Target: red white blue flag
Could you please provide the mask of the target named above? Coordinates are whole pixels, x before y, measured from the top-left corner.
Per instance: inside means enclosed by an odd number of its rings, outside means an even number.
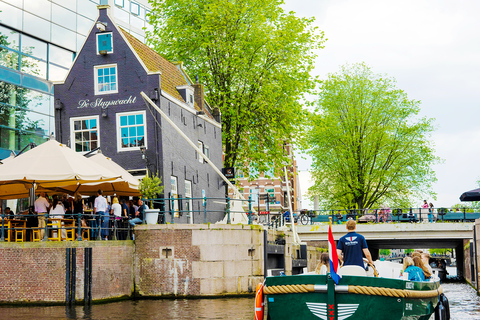
[[[339,273],[339,267],[340,269],[339,263],[335,241],[333,237],[331,226],[331,222],[329,225],[328,242],[329,254],[330,274],[335,283],[338,284],[339,280],[341,279],[341,275]]]

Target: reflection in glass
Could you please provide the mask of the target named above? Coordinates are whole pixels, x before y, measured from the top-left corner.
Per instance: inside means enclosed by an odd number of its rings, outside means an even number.
[[[97,15],[98,11],[96,8],[96,4],[90,1],[80,0],[78,1],[77,2],[77,13],[90,18],[95,19]]]
[[[22,30],[22,26],[23,20],[22,10],[14,7],[3,2],[0,2],[0,19],[3,24],[10,26],[15,29]]]
[[[24,0],[24,10],[32,13],[36,15],[41,17],[46,20],[50,20],[51,16],[51,2],[47,0]]]
[[[75,152],[85,152],[90,151],[98,147],[97,122],[97,120],[91,118],[87,119],[75,120],[74,123],[73,128],[75,140],[74,145],[75,143]]]
[[[94,21],[82,16],[78,15],[77,16],[77,32],[84,35],[87,35],[91,28],[94,22]]]
[[[68,29],[76,31],[76,14],[73,12],[69,10],[59,6],[55,4],[52,4],[52,22],[60,25]]]
[[[3,46],[17,50],[18,50],[19,38],[19,33],[7,28],[0,26],[0,45]]]
[[[52,0],[53,3],[56,3],[60,5],[73,11],[77,10],[76,9],[76,0]]]
[[[44,42],[25,35],[22,35],[22,53],[30,55],[43,60],[47,60],[47,44]]]
[[[3,48],[0,47],[0,65],[14,70],[18,70],[19,60],[18,54],[14,52],[7,49]]]
[[[145,21],[141,19],[140,18],[135,16],[131,16],[130,21],[130,23],[132,26],[141,30],[144,27]]]
[[[22,56],[21,67],[21,71],[29,74],[34,75],[43,79],[46,79],[47,75],[47,63],[36,59],[24,56]]]
[[[53,81],[61,81],[65,79],[68,73],[69,69],[64,68],[56,66],[52,64],[49,64],[48,68],[48,80]]]
[[[114,14],[115,18],[124,22],[129,23],[129,15],[128,11],[126,11],[122,9],[115,6],[113,9]]]
[[[66,48],[73,51],[76,49],[76,36],[75,32],[66,29],[62,27],[55,24],[52,24],[52,39],[55,39],[57,43]],[[58,39],[61,39],[61,42],[58,41]]]
[[[145,142],[144,135],[143,114],[132,114],[128,115],[123,115],[119,116],[119,122],[122,148],[130,148],[144,146]]]
[[[24,21],[23,30],[25,33],[32,34],[46,41],[50,41],[51,37],[50,28],[51,23],[50,22],[31,14],[27,12],[24,12]]]
[[[12,150],[18,150],[24,147],[27,143],[34,142],[39,144],[45,141],[50,129],[50,116],[27,110],[37,105],[47,104],[47,109],[51,101],[49,96],[40,94],[27,89],[21,89],[17,86],[2,82],[0,82],[0,148]]]
[[[49,48],[49,61],[61,66],[68,68],[70,68],[73,62],[73,52],[63,49],[54,45],[50,45]]]

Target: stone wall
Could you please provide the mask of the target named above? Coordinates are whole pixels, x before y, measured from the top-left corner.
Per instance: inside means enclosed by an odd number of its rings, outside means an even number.
[[[23,302],[61,303],[65,302],[66,273],[66,248],[76,248],[76,300],[82,300],[84,296],[84,247],[92,247],[92,300],[98,300],[132,296],[133,290],[133,257],[134,247],[132,241],[115,242],[117,241],[99,242],[84,241],[78,242],[0,243],[0,302],[4,303]]]
[[[254,292],[256,284],[263,281],[263,232],[260,228],[246,225],[144,225],[136,227],[135,283],[138,294],[142,296],[197,296],[246,294]]]

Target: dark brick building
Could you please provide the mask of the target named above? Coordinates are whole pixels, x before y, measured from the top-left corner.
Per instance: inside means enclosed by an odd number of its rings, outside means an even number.
[[[86,153],[99,147],[104,154],[129,171],[140,177],[149,172],[158,173],[164,183],[164,197],[199,198],[203,197],[224,197],[224,188],[220,177],[174,129],[171,125],[162,119],[159,113],[142,99],[140,92],[146,93],[192,141],[199,146],[218,168],[222,168],[222,138],[219,112],[210,108],[203,98],[203,87],[197,83],[193,83],[183,70],[181,65],[169,62],[115,24],[109,15],[110,6],[99,6],[99,16],[77,57],[64,82],[55,84],[55,119],[57,140],[68,145],[78,152]],[[180,223],[192,222],[188,217],[193,213],[193,223],[204,222],[202,201],[184,200],[175,202],[175,222]],[[212,201],[207,203],[209,213],[208,222],[215,222],[223,218],[224,205]],[[183,212],[177,212],[177,208],[183,208]]]

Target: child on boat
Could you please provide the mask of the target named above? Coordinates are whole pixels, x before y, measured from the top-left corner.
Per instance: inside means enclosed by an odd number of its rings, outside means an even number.
[[[403,271],[404,273],[408,273],[408,280],[411,281],[425,281],[425,276],[423,270],[419,267],[415,266],[414,263],[413,259],[410,257],[406,257],[404,258],[403,267]]]
[[[325,275],[330,271],[329,268],[329,254],[325,252],[321,254],[320,261],[317,266],[315,270],[315,272],[316,274]]]

